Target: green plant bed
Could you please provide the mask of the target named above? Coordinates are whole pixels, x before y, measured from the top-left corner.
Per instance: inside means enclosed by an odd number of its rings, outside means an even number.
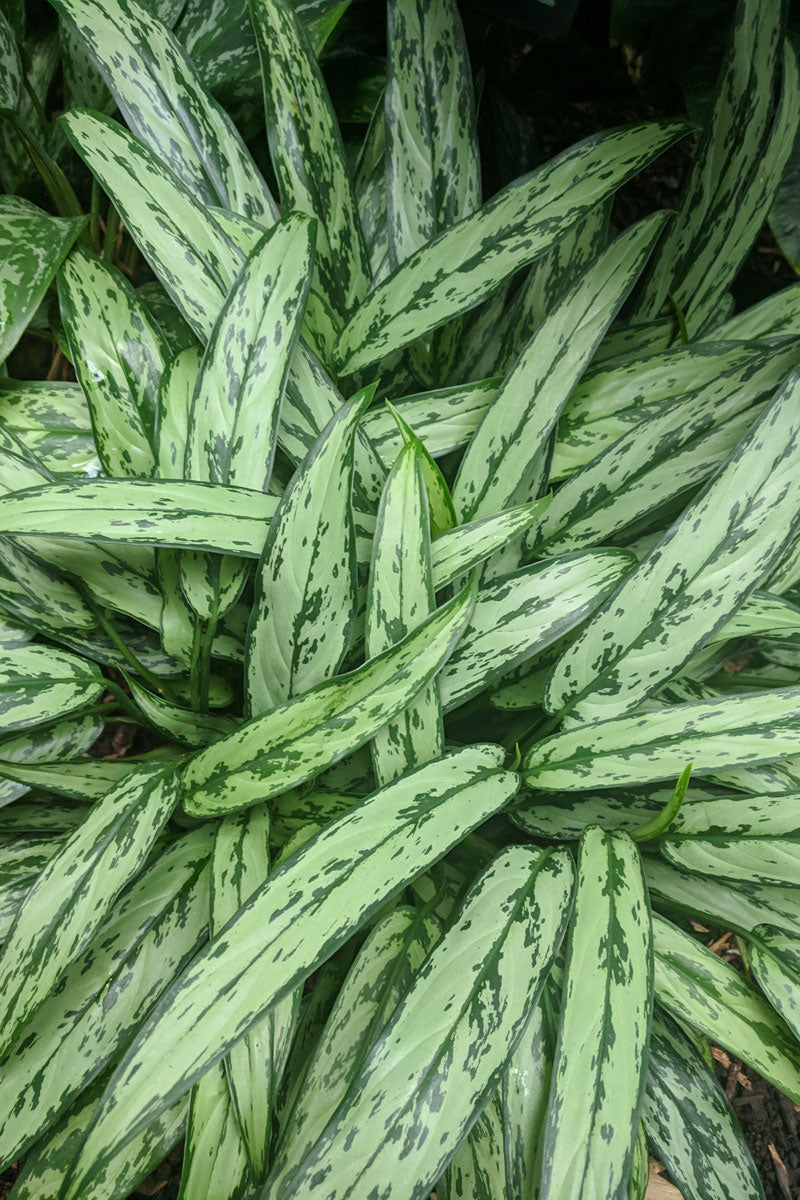
[[[64,115],[33,137],[30,104],[41,81],[16,8],[0,29],[6,72],[7,193],[0,198],[3,377],[0,388],[0,1167],[22,1161],[12,1200],[122,1200],[183,1141],[180,1200],[532,1200],[642,1200],[652,1151],[689,1200],[743,1200],[765,1194],[733,1111],[710,1066],[713,1044],[800,1103],[800,302],[797,284],[735,314],[730,290],[768,212],[799,126],[800,82],[779,6],[741,0],[716,95],[677,212],[654,212],[622,229],[611,221],[615,191],[693,130],[685,121],[645,121],[593,135],[483,197],[473,73],[455,3],[389,0],[386,63],[362,56],[347,88],[348,5],[254,0],[251,10],[162,4],[57,0]],[[48,379],[13,378],[22,335],[58,351]],[[717,926],[737,935],[743,972],[704,944]],[[135,729],[124,754],[97,757],[103,728]],[[252,104],[263,85],[265,132]]]

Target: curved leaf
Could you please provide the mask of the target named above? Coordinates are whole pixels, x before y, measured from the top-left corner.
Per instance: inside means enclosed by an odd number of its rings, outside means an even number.
[[[194,815],[220,814],[271,798],[317,775],[343,757],[366,743],[384,725],[403,710],[442,667],[466,627],[474,600],[474,587],[468,587],[426,619],[399,643],[349,674],[330,679],[247,724],[193,758],[184,775],[184,808]]]
[[[540,1194],[543,1200],[621,1200],[626,1196],[644,1089],[653,986],[653,952],[649,906],[638,850],[628,835],[587,828],[582,838],[557,1045],[544,1136]]]
[[[317,834],[275,871],[181,978],[156,1010],[119,1067],[76,1164],[64,1200],[83,1195],[85,1185],[122,1144],[152,1120],[243,1035],[361,927],[389,896],[443,855],[469,831],[509,801],[516,788],[516,776],[501,769],[502,750],[485,746],[461,750],[402,777]]]

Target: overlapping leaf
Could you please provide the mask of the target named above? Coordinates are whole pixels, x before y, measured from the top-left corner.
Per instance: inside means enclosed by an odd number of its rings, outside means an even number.
[[[446,853],[464,834],[509,801],[517,786],[516,776],[501,769],[502,753],[497,747],[467,747],[404,776],[316,835],[269,878],[182,977],[151,1017],[114,1077],[74,1169],[67,1196],[78,1196],[101,1166],[125,1141],[150,1122],[248,1030],[338,948],[378,909],[385,899]]]

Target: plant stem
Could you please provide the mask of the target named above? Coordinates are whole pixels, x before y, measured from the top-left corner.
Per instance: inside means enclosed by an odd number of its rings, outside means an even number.
[[[100,208],[101,190],[99,181],[94,177],[92,183],[89,230],[89,236],[92,247],[95,253],[99,255],[101,251],[99,206]]]
[[[210,663],[212,646],[218,622],[218,616],[216,612],[207,620],[196,616],[191,663],[191,707],[197,712],[209,712]]]
[[[102,256],[104,260],[111,264],[114,260],[116,245],[120,230],[121,223],[121,219],[119,214],[114,206],[110,203],[106,222],[104,235]]]
[[[135,673],[140,676],[157,692],[162,692],[165,682],[143,665],[136,655],[126,644],[116,627],[108,612],[98,605],[88,593],[84,592],[84,596],[96,619],[103,630]]]

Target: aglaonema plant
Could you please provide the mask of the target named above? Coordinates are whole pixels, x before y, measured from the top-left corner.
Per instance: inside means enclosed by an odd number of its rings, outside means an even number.
[[[65,74],[94,106],[71,104],[38,152],[58,217],[11,193],[0,198],[5,357],[29,327],[56,340],[76,379],[0,382],[1,821],[0,1161],[23,1163],[12,1200],[123,1198],[183,1139],[181,1200],[507,1200],[642,1200],[650,1148],[690,1200],[742,1200],[764,1194],[732,1109],[709,1068],[711,1043],[724,1047],[800,1102],[800,650],[800,358],[798,285],[734,315],[729,288],[765,217],[799,125],[800,88],[780,6],[741,0],[715,106],[676,213],[655,213],[620,231],[609,221],[614,192],[688,131],[681,121],[648,122],[594,135],[482,199],[473,77],[455,3],[388,0],[385,87],[361,143],[337,122],[318,57],[347,5],[253,0],[250,13],[216,5],[203,41],[194,6],[146,9],[133,0],[57,0]],[[228,81],[242,83],[260,65],[274,195],[227,111],[207,91],[226,76],[212,24],[237,32]],[[144,751],[114,759],[90,756],[104,722],[141,725]],[[749,959],[743,974],[706,948],[709,926],[735,931]],[[23,67],[11,25],[1,44],[18,128]],[[58,162],[92,179],[92,214],[76,212]],[[154,278],[135,287],[115,256],[122,231]]]

